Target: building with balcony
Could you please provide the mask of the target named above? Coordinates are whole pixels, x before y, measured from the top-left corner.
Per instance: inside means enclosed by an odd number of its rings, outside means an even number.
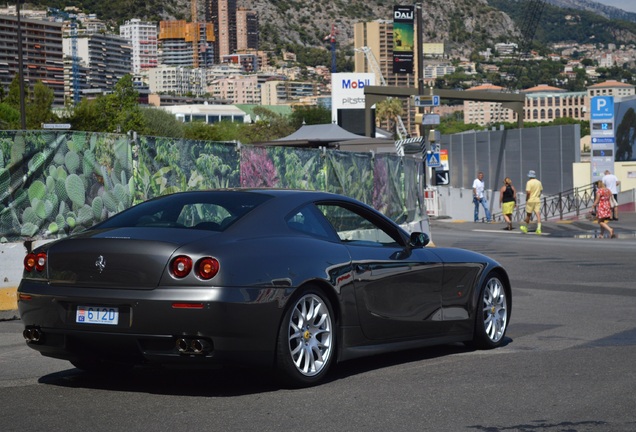
[[[190,95],[200,96],[207,93],[207,74],[205,69],[201,68],[192,68],[188,67],[163,65],[148,70],[148,85],[151,93],[166,93],[179,96]]]
[[[249,50],[259,50],[259,35],[258,24],[259,24],[257,12],[247,8],[239,7],[236,12],[236,38],[237,42],[236,51],[239,52]]]
[[[88,72],[86,80],[86,88],[82,88],[82,94],[106,93],[112,91],[116,83],[124,76],[132,73],[132,49],[127,40],[121,36],[109,34],[96,33],[76,35],[76,51],[78,59]],[[73,48],[73,37],[68,37],[63,40],[65,54],[72,58]]]
[[[22,44],[23,72],[25,82],[31,89],[36,82],[40,81],[52,90],[54,95],[53,106],[63,106],[65,102],[64,94],[65,90],[64,75],[63,24],[49,21],[25,18],[21,17],[20,22]],[[6,95],[11,83],[19,71],[18,39],[16,35],[18,26],[17,16],[5,15],[0,15],[0,83]]]
[[[316,84],[311,82],[289,81],[265,81],[261,87],[261,103],[264,105],[280,105],[297,103],[304,98],[316,96],[318,93]]]
[[[236,75],[214,80],[208,87],[208,93],[213,97],[217,99],[229,100],[234,104],[260,104],[261,100],[261,92],[257,75]]]
[[[208,23],[191,23],[181,20],[177,21],[161,21],[159,29],[159,64],[163,65],[202,68],[209,67],[214,63],[214,33],[212,24]]]
[[[214,38],[214,62],[219,63],[222,56],[235,53],[237,49],[237,0],[205,0],[205,21],[213,24]]]
[[[138,19],[132,19],[127,21],[120,28],[120,36],[124,37],[129,43],[132,48],[132,70],[134,74],[138,74],[143,71],[158,66],[158,33],[156,23],[144,22]]]

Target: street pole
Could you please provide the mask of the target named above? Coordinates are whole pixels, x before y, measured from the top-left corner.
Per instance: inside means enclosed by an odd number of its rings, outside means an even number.
[[[17,42],[18,44],[18,68],[19,90],[20,107],[21,129],[26,130],[25,96],[24,82],[23,65],[22,35],[21,22],[20,4],[20,0],[17,0],[16,7],[17,14],[18,38]]]

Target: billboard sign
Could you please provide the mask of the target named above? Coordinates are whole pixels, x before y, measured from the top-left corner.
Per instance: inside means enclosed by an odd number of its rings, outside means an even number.
[[[412,74],[414,61],[414,25],[415,9],[413,5],[408,5],[404,6],[394,6],[393,35],[393,73],[403,73]]]
[[[371,73],[336,73],[332,75],[332,122],[337,124],[338,114],[338,110],[345,109],[360,109],[364,110],[365,106],[365,102],[364,87],[375,85],[375,74]]]

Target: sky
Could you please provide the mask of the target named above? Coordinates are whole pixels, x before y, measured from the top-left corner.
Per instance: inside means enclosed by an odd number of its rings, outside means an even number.
[[[592,0],[605,5],[612,6],[622,9],[626,11],[636,13],[636,0]]]

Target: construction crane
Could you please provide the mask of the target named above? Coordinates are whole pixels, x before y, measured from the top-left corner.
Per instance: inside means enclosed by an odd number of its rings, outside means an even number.
[[[367,46],[363,46],[354,50],[357,52],[362,52],[365,56],[371,70],[380,80],[380,84],[385,87],[387,84],[380,67],[371,49]],[[409,134],[402,120],[401,116],[396,116],[396,122],[397,126],[396,131],[399,139],[401,140],[407,138]]]
[[[512,66],[511,70],[513,74],[513,80],[510,86],[511,90],[518,90],[520,85],[520,76],[523,69],[521,66],[522,58],[529,53],[533,42],[537,27],[545,6],[546,0],[527,0],[520,30],[521,35],[518,47],[518,54]]]
[[[338,32],[334,24],[332,24],[331,28],[331,32],[329,35],[325,36],[324,41],[329,41],[331,45],[331,73],[336,73],[336,36]]]
[[[193,42],[192,40],[193,48],[193,68],[199,68],[199,58],[198,60],[199,49],[200,29],[198,21],[198,17],[197,0],[191,0],[191,9],[192,33]]]

